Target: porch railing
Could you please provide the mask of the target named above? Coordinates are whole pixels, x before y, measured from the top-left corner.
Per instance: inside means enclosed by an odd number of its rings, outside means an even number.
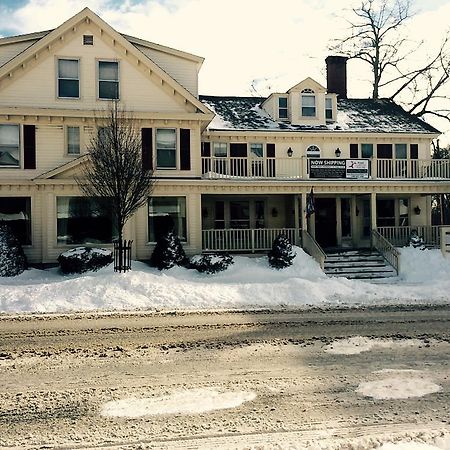
[[[220,179],[308,179],[308,158],[284,157],[263,157],[259,158],[245,157],[214,157],[202,157],[202,174],[203,178]],[[385,180],[394,179],[411,179],[415,180],[424,179],[450,179],[450,159],[437,160],[431,159],[387,159],[371,158],[370,165],[369,178]]]
[[[401,247],[409,244],[410,237],[413,230],[416,230],[418,235],[423,238],[425,244],[431,246],[436,247],[440,247],[440,231],[441,225],[435,226],[405,226],[377,227],[378,232],[393,245],[397,247]]]
[[[372,247],[379,251],[386,261],[390,263],[396,271],[398,276],[400,269],[400,252],[385,238],[376,230],[372,230],[371,236],[372,240]]]
[[[326,255],[325,253],[315,239],[311,235],[307,230],[303,230],[302,235],[302,245],[304,250],[318,262],[322,270],[324,269]]]
[[[262,158],[238,157],[202,157],[202,174],[204,178],[223,179],[242,178],[297,179],[302,177],[303,160],[300,158],[276,158],[272,157]]]
[[[248,251],[252,252],[259,251],[266,251],[272,248],[273,241],[280,234],[284,234],[292,244],[300,245],[300,229],[292,228],[271,228],[269,229],[220,229],[202,230],[202,245],[203,251]]]

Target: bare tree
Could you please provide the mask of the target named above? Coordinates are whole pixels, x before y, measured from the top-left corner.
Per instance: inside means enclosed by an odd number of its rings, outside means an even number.
[[[142,143],[141,132],[132,116],[119,106],[117,101],[113,101],[105,120],[98,120],[97,132],[91,139],[87,163],[83,167],[82,175],[76,179],[81,191],[87,196],[108,199],[107,203],[113,215],[117,228],[120,247],[122,247],[123,235],[123,229],[126,223],[136,210],[145,204],[153,189],[154,182],[153,173],[142,160]]]
[[[405,33],[405,25],[414,16],[411,0],[362,0],[360,6],[352,9],[351,17],[348,21],[350,28],[350,35],[342,39],[336,40],[332,46],[333,51],[338,51],[352,58],[360,59],[370,65],[372,73],[372,98],[376,99],[380,97],[380,90],[384,90],[384,97],[397,101],[403,105],[408,112],[419,117],[429,114],[450,120],[450,106],[446,106],[448,99],[442,92],[450,77],[449,65],[450,61],[449,40],[448,32],[444,34],[441,44],[434,53],[419,67],[412,67],[411,58],[418,50],[424,42],[413,42]]]

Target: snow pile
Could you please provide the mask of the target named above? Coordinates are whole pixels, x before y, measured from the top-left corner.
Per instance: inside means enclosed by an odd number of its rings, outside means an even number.
[[[387,443],[382,445],[378,450],[441,450],[441,448],[436,446],[422,443],[407,441],[403,441],[396,443]]]
[[[433,250],[428,249],[422,250],[412,247],[405,247],[400,249],[401,253],[401,275],[404,280],[410,282],[420,282],[448,280],[450,272],[450,258],[445,258],[440,250],[433,249]]]
[[[325,345],[324,351],[331,354],[342,355],[353,355],[379,348],[406,347],[418,346],[422,343],[419,340],[409,339],[399,341],[395,341],[391,339],[384,339],[372,338],[361,336],[355,336],[350,338],[337,340],[326,346]]]
[[[391,373],[391,375],[378,380],[361,383],[355,391],[364,396],[373,398],[378,400],[395,399],[405,399],[415,397],[419,397],[438,392],[443,389],[426,377],[420,375],[420,372],[412,370],[390,370],[389,372],[383,371],[376,373]]]
[[[403,276],[406,282],[397,279],[389,284],[378,284],[362,281],[327,277],[316,262],[300,248],[295,248],[296,255],[291,266],[281,270],[271,269],[266,257],[252,258],[238,256],[234,258],[235,263],[226,270],[217,274],[209,275],[177,266],[161,272],[143,263],[132,262],[132,271],[122,274],[114,274],[112,266],[82,275],[62,276],[57,269],[44,270],[29,270],[16,277],[0,279],[0,312],[48,312],[139,309],[162,310],[186,309],[195,310],[207,309],[292,308],[357,306],[372,305],[450,303],[450,272],[439,267],[448,264],[437,250],[424,252],[414,249],[406,249],[407,259],[403,258]],[[421,271],[428,274],[428,278],[419,284],[411,282]],[[414,258],[414,262],[408,261],[408,257]]]
[[[104,405],[101,410],[101,415],[111,417],[128,417],[133,418],[152,415],[169,414],[198,414],[216,410],[224,409],[235,408],[246,402],[250,401],[256,398],[255,392],[239,391],[232,391],[220,392],[213,388],[199,388],[174,392],[173,394],[158,397],[142,398],[130,398],[109,402]]]

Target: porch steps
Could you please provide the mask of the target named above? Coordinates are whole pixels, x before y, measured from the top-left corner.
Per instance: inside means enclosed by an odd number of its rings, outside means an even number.
[[[395,269],[388,263],[384,259],[377,251],[364,249],[362,250],[357,250],[339,251],[327,253],[324,268],[325,273],[330,276],[344,277],[354,279],[384,279],[398,276]]]

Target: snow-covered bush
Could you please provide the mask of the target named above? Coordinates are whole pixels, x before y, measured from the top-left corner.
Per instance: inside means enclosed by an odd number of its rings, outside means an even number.
[[[212,274],[220,272],[225,270],[234,263],[232,255],[227,254],[205,254],[201,255],[196,255],[191,258],[190,262],[190,266],[195,269],[199,272],[203,273]]]
[[[412,230],[409,239],[409,245],[415,248],[420,248],[418,249],[424,250],[425,248],[424,241],[422,237],[418,235],[418,233],[416,230]]]
[[[160,270],[169,269],[177,265],[186,265],[187,259],[179,237],[172,231],[169,231],[158,239],[150,260],[150,264]]]
[[[273,243],[271,251],[269,251],[268,255],[269,265],[277,269],[280,269],[291,266],[292,262],[296,255],[293,250],[292,245],[286,236],[281,234],[276,237]]]
[[[9,277],[18,275],[24,271],[27,267],[27,260],[20,243],[11,230],[6,224],[0,224],[0,277]]]
[[[60,254],[57,261],[59,262],[61,271],[65,274],[76,273],[82,273],[90,271],[96,271],[110,264],[113,260],[112,253],[110,250],[99,248],[77,247]]]

